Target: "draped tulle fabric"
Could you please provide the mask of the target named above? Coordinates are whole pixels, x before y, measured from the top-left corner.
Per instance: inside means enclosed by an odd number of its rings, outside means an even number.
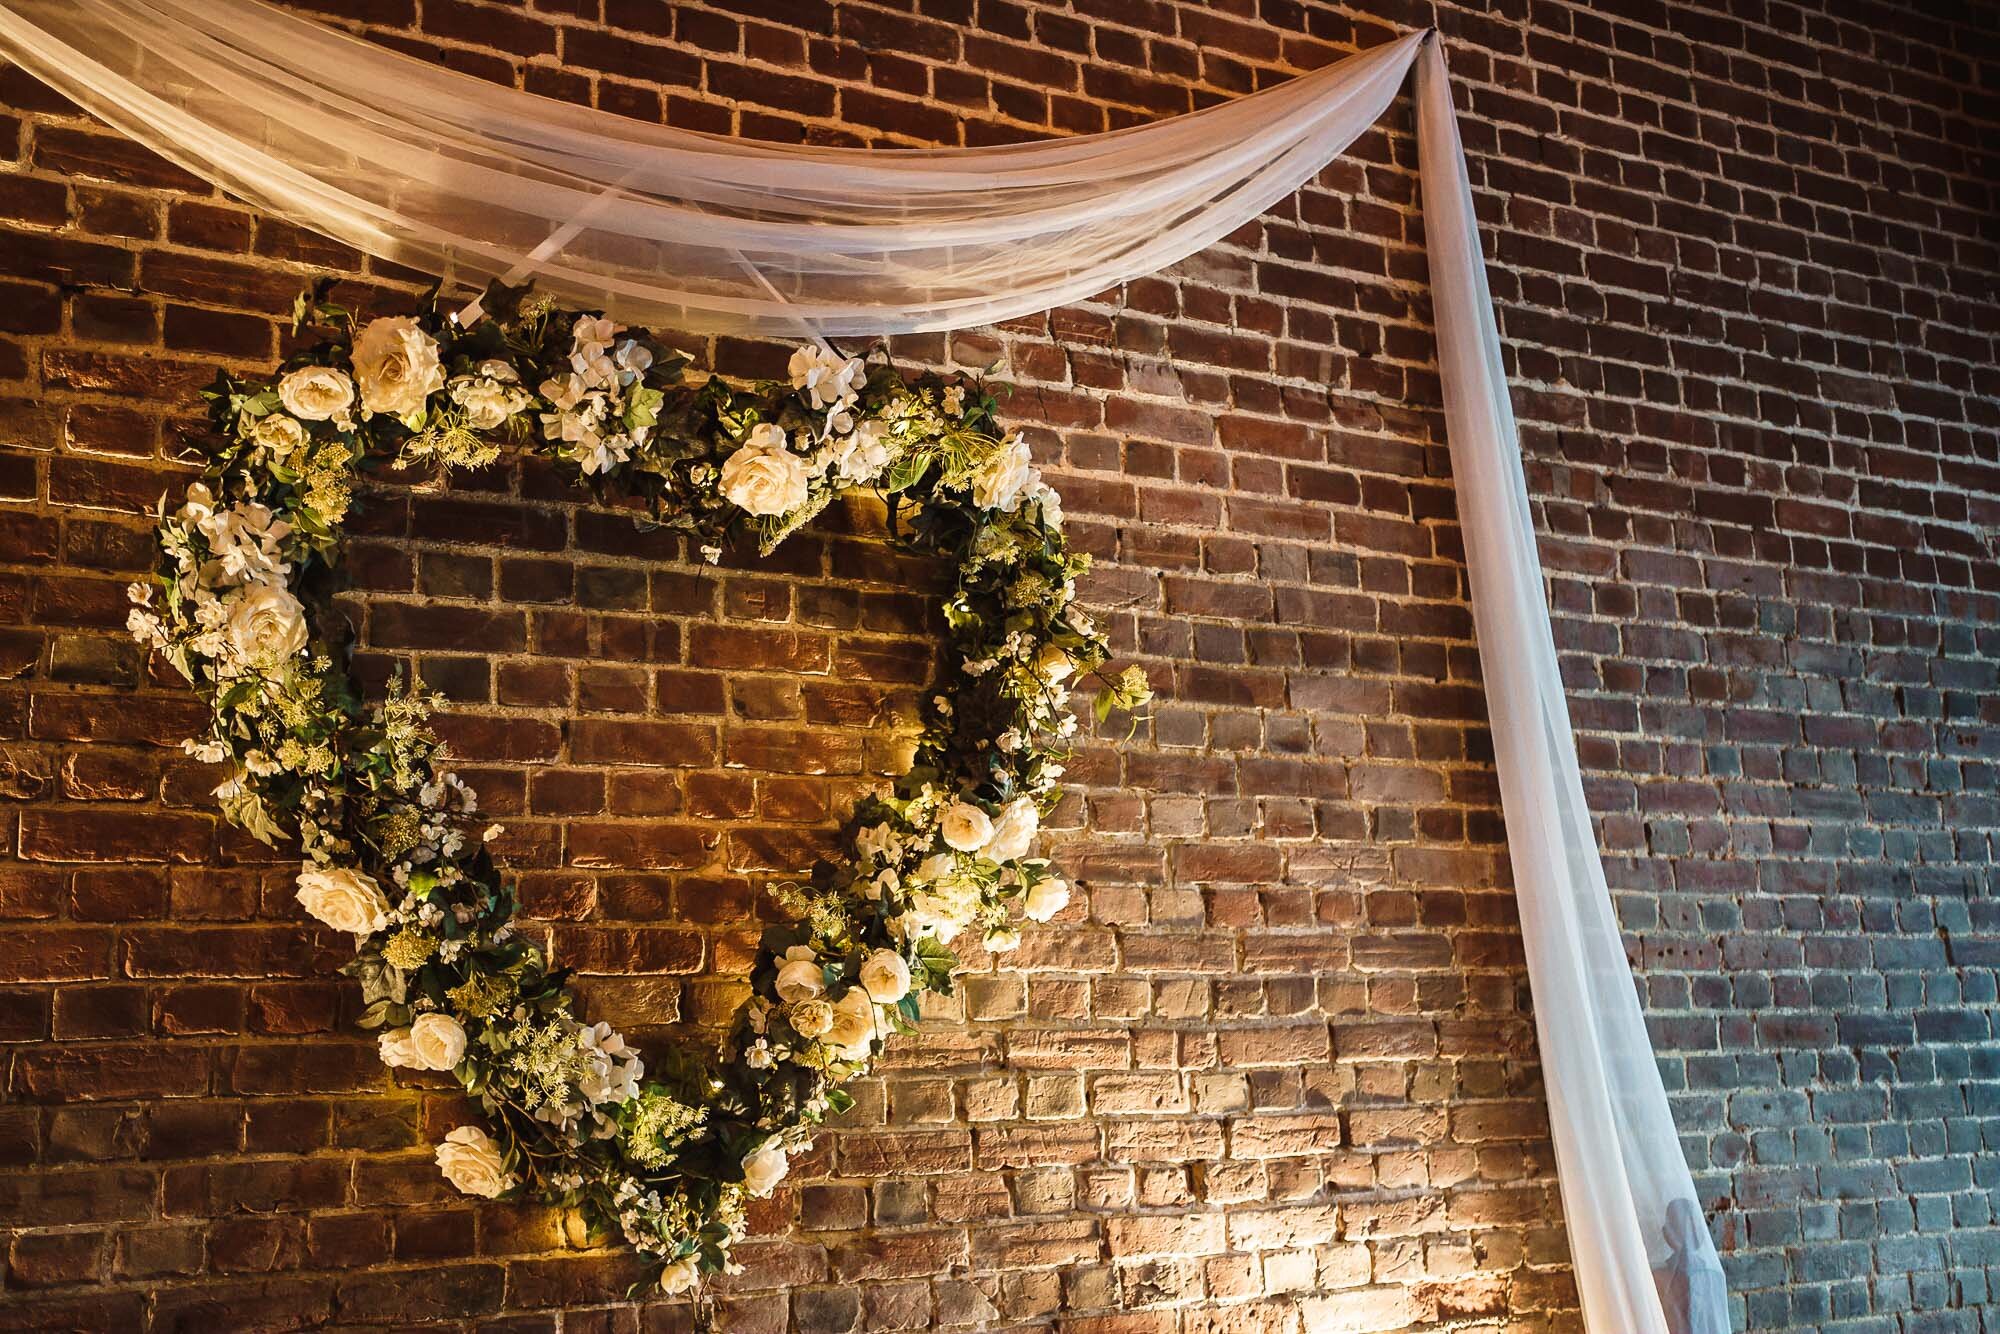
[[[569,304],[606,307],[623,320],[697,332],[828,337],[958,328],[1012,318],[1101,292],[1202,250],[1299,188],[1377,120],[1416,64],[1421,179],[1448,435],[1568,1230],[1586,1321],[1598,1334],[1722,1334],[1730,1325],[1721,1268],[1702,1218],[1639,1005],[1592,832],[1563,693],[1475,215],[1440,46],[1419,32],[1238,101],[1121,132],[995,148],[881,151],[753,144],[635,122],[462,77],[248,0],[0,0],[0,51],[114,127],[261,208],[377,255],[470,286],[529,278]]]
[[[4,6],[0,35],[21,64],[68,90],[111,124],[250,202],[375,254],[480,287],[490,278],[525,278],[573,305],[610,307],[630,321],[697,332],[868,336],[993,323],[1081,298],[1200,250],[1284,198],[1373,123],[1396,93],[1419,34],[1251,98],[1114,134],[976,150],[870,150],[760,145],[644,123],[492,86],[263,6],[231,0],[22,0]]]

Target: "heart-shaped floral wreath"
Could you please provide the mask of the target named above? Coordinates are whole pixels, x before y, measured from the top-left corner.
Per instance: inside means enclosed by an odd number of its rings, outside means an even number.
[[[953,937],[976,928],[990,950],[1015,944],[1011,905],[1042,921],[1065,905],[1069,890],[1030,849],[1074,731],[1067,679],[1104,663],[1106,641],[1071,601],[1085,559],[1066,550],[1059,499],[1033,468],[1025,441],[1000,434],[993,399],[979,381],[926,374],[909,380],[885,363],[802,347],[783,381],[740,385],[684,375],[691,360],[638,331],[496,286],[469,328],[440,313],[432,293],[413,316],[380,317],[359,328],[321,285],[300,299],[294,325],[328,334],[262,383],[221,376],[209,391],[215,453],[178,508],[161,507],[156,578],[133,586],[132,630],[183,673],[212,708],[212,727],[189,751],[234,770],[216,792],[224,816],[268,844],[296,837],[303,856],[296,897],[317,920],[356,936],[355,974],[387,1065],[453,1072],[485,1118],[451,1131],[436,1152],[443,1175],[472,1196],[522,1196],[573,1209],[650,1260],[662,1291],[684,1292],[727,1263],[750,1195],[770,1194],[818,1122],[852,1103],[839,1085],[867,1068],[885,1034],[914,1024],[922,992],[951,990]],[[895,541],[956,565],[945,613],[951,646],[942,687],[925,702],[912,768],[853,812],[834,858],[772,891],[792,923],[765,930],[746,1002],[718,1049],[673,1049],[646,1063],[608,1024],[585,1021],[560,969],[514,927],[516,903],[473,825],[474,793],[445,767],[421,683],[392,681],[384,701],[365,705],[346,671],[350,634],[330,609],[342,527],[360,470],[387,462],[447,469],[490,465],[507,440],[541,451],[595,490],[643,500],[653,521],[684,531],[708,561],[747,530],[766,552],[846,489],[867,487],[887,497]],[[1146,680],[1136,667],[1102,681],[1098,712],[1144,703]]]

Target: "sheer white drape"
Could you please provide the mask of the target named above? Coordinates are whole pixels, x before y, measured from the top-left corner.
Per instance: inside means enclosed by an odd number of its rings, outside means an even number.
[[[1730,1327],[1722,1273],[1694,1194],[1612,910],[1578,771],[1472,201],[1439,44],[1417,33],[1227,105],[1116,133],[990,149],[866,151],[750,144],[649,125],[489,86],[246,0],[0,0],[0,51],[131,137],[265,209],[380,256],[470,283],[527,277],[566,300],[668,328],[792,336],[868,335],[977,325],[1051,307],[1167,265],[1230,233],[1300,186],[1375,122],[1416,63],[1421,178],[1450,447],[1568,1227],[1587,1323],[1600,1334],[1721,1334]]]

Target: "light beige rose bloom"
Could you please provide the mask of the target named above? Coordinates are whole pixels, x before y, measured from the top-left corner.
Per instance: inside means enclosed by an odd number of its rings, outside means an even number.
[[[437,1148],[435,1157],[442,1174],[456,1188],[465,1194],[487,1198],[496,1198],[512,1185],[497,1145],[485,1132],[476,1126],[467,1125],[454,1129]]]
[[[1011,510],[1016,507],[1023,493],[1039,479],[1032,463],[1032,455],[1024,438],[1017,434],[1008,439],[1004,446],[992,456],[974,477],[972,489],[975,504],[984,509]]]
[[[425,1068],[411,1041],[411,1031],[408,1027],[383,1031],[378,1036],[378,1055],[384,1065],[393,1068]]]
[[[865,1058],[878,1031],[875,1003],[865,988],[858,986],[850,989],[834,1004],[832,1026],[824,1040],[847,1059],[854,1060]]]
[[[296,897],[309,914],[331,928],[364,936],[382,928],[391,906],[376,882],[364,873],[348,867],[322,868],[308,865],[297,877]]]
[[[761,1197],[768,1196],[787,1175],[789,1168],[788,1158],[782,1146],[773,1141],[744,1158],[745,1187],[751,1195]]]
[[[688,1257],[670,1263],[662,1269],[658,1282],[660,1291],[667,1295],[676,1295],[692,1290],[699,1281],[699,1271],[694,1257]]]
[[[283,406],[296,417],[309,421],[329,420],[343,413],[353,405],[355,398],[355,384],[345,372],[330,367],[308,366],[289,372],[279,383],[279,395]]]
[[[988,932],[984,939],[984,946],[989,952],[996,953],[1010,952],[1019,946],[1021,939],[1020,931],[1012,927],[998,927]]]
[[[885,949],[874,952],[863,964],[859,974],[860,985],[875,1002],[886,1005],[897,1003],[909,994],[911,983],[911,971],[905,959],[895,951]]]
[[[1028,891],[1024,901],[1024,913],[1029,919],[1044,922],[1049,921],[1067,905],[1070,899],[1070,888],[1062,879],[1050,878],[1037,883]]]
[[[424,411],[429,395],[443,387],[445,379],[436,341],[408,315],[371,320],[355,339],[352,358],[362,406],[366,411],[400,417],[417,416]]]
[[[782,1002],[790,1004],[820,996],[825,991],[823,966],[815,959],[794,959],[783,964],[777,974],[775,988]]]
[[[956,801],[944,811],[941,821],[940,832],[945,842],[957,851],[970,853],[977,852],[987,844],[994,834],[993,822],[984,810],[968,802]]]
[[[435,1071],[450,1071],[463,1059],[468,1037],[461,1024],[451,1016],[440,1013],[426,1013],[415,1020],[410,1031],[410,1043],[423,1068]]]
[[[727,458],[721,468],[721,489],[726,499],[752,515],[769,516],[786,514],[806,503],[811,475],[807,462],[789,449],[783,429],[773,424],[763,422],[753,429],[746,442]]]
[[[1026,855],[1039,828],[1039,813],[1033,799],[1023,796],[1010,802],[993,823],[991,839],[985,845],[983,855],[996,863],[1016,860]]]
[[[821,999],[813,998],[795,1002],[788,1007],[787,1017],[793,1028],[802,1038],[817,1039],[827,1034],[834,1024],[834,1013],[832,1005]]]
[[[245,586],[230,602],[226,626],[228,639],[236,655],[247,664],[264,667],[277,665],[305,648],[310,635],[302,605],[286,588],[262,583]]]
[[[247,433],[250,439],[281,458],[289,455],[308,443],[307,431],[298,419],[285,413],[272,412],[251,422]]]

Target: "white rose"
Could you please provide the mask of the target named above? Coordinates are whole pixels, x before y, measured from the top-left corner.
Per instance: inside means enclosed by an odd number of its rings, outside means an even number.
[[[227,623],[228,640],[242,662],[257,666],[274,666],[301,651],[307,645],[309,633],[302,605],[287,589],[270,584],[252,584],[243,588],[230,602]]]
[[[754,516],[786,515],[805,503],[811,475],[805,461],[788,449],[782,429],[765,422],[754,429],[747,441],[726,459],[721,470],[722,493],[729,501]]]
[[[935,853],[927,857],[914,869],[913,878],[921,881],[936,882],[954,877],[957,873],[956,859],[949,853]]]
[[[782,1146],[773,1141],[743,1159],[745,1186],[751,1195],[761,1197],[768,1196],[787,1175],[789,1166],[786,1153]]]
[[[1061,879],[1051,878],[1039,882],[1028,891],[1024,901],[1024,913],[1029,919],[1042,922],[1049,921],[1067,905],[1070,899],[1069,886]]]
[[[378,1035],[378,1054],[384,1065],[393,1068],[424,1068],[411,1040],[411,1030],[406,1028],[385,1031]]]
[[[788,1008],[787,1017],[793,1028],[803,1038],[814,1039],[824,1036],[834,1025],[833,1005],[816,997],[792,1003]]]
[[[668,1295],[677,1295],[693,1289],[699,1280],[699,1271],[694,1257],[687,1257],[666,1265],[659,1276],[658,1285],[661,1292]]]
[[[1032,465],[1032,455],[1024,438],[1017,434],[1008,439],[1004,446],[990,458],[973,478],[972,490],[975,504],[984,509],[1011,510],[1016,507],[1023,492],[1039,479]]]
[[[1072,676],[1075,664],[1067,652],[1053,642],[1043,645],[1035,660],[1035,670],[1044,680],[1052,684],[1058,684]]]
[[[296,897],[309,914],[329,927],[358,935],[370,934],[385,925],[390,904],[373,878],[351,868],[341,867],[331,869],[308,866],[297,877]]]
[[[989,816],[980,808],[965,801],[957,801],[944,811],[941,822],[941,835],[948,845],[961,852],[978,852],[994,835],[994,825]]]
[[[1016,860],[1026,855],[1039,828],[1039,814],[1033,799],[1023,796],[1015,799],[1004,808],[992,827],[991,839],[985,846],[983,855],[996,863]]]
[[[834,1006],[832,1027],[826,1036],[827,1043],[838,1050],[842,1056],[852,1061],[867,1057],[878,1028],[874,1002],[865,987],[852,987]]]
[[[404,418],[423,414],[428,396],[443,387],[445,376],[439,361],[437,342],[409,316],[383,317],[370,322],[355,339],[352,358],[362,406],[368,412]]]
[[[284,413],[274,412],[249,422],[246,434],[254,442],[282,458],[291,454],[306,444],[308,440],[306,429],[297,418]]]
[[[437,1148],[435,1158],[442,1173],[453,1186],[465,1194],[495,1199],[512,1185],[501,1156],[493,1140],[480,1128],[468,1125],[455,1128]]]
[[[911,982],[910,968],[904,958],[894,951],[883,949],[875,952],[863,963],[859,975],[860,985],[874,1002],[886,1005],[898,1003],[909,994]]]
[[[330,367],[308,366],[290,372],[280,382],[279,395],[284,407],[295,416],[308,421],[328,420],[345,412],[354,403],[355,391],[353,382],[345,372]]]
[[[998,927],[988,932],[984,940],[984,946],[989,952],[996,953],[1010,952],[1019,946],[1021,939],[1019,931],[1011,927]]]
[[[820,996],[825,991],[823,966],[816,959],[787,961],[780,967],[774,986],[781,1001],[790,1004]]]
[[[437,1071],[451,1071],[464,1056],[467,1040],[465,1030],[453,1017],[439,1013],[427,1013],[416,1019],[409,1031],[410,1045],[422,1068]]]

